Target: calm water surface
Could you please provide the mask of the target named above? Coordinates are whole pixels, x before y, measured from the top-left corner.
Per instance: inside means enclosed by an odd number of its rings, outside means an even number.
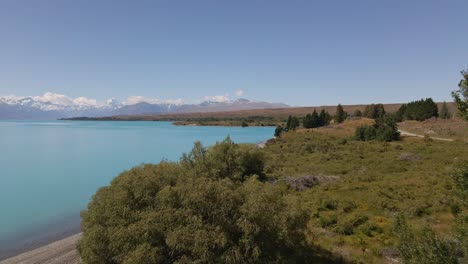
[[[184,127],[174,126],[167,122],[105,122],[83,121],[0,121],[0,241],[12,238],[29,230],[40,232],[37,227],[57,224],[64,219],[74,219],[75,226],[79,211],[85,208],[91,196],[99,187],[109,184],[112,178],[124,170],[142,163],[156,163],[164,159],[175,161],[185,152],[189,151],[194,141],[199,140],[206,146],[222,140],[229,134],[234,141],[240,143],[256,143],[272,137],[274,128],[268,127],[251,127],[247,128],[231,127]]]

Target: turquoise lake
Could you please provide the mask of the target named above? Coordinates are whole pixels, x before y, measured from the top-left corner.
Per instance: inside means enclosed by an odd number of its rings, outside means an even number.
[[[199,140],[206,146],[222,140],[229,134],[236,143],[256,143],[272,138],[274,127],[220,127],[174,126],[169,122],[116,122],[74,121],[0,121],[0,148],[1,152],[0,165],[0,241],[13,240],[21,235],[23,239],[28,239],[27,231],[32,229],[36,233],[47,232],[47,228],[40,228],[49,224],[59,230],[61,222],[68,221],[76,228],[79,219],[78,215],[98,188],[109,184],[112,179],[124,170],[143,163],[156,163],[162,160],[177,161],[182,153],[189,151],[195,141]]]

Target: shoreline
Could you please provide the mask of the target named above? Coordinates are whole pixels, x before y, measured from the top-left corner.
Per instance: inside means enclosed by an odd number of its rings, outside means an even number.
[[[80,258],[77,250],[76,249],[76,244],[82,234],[80,233],[69,236],[65,238],[48,244],[35,249],[30,250],[4,260],[0,260],[0,264],[12,264],[17,263],[30,264],[37,263],[60,264],[80,264]]]

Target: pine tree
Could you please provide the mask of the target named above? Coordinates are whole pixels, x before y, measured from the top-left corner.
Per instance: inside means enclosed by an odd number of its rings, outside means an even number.
[[[326,109],[322,109],[320,112],[319,117],[320,122],[320,126],[326,126],[330,123],[331,119],[331,117],[329,113],[324,110]]]
[[[286,129],[289,130],[291,129],[292,117],[290,114],[289,116],[286,123]]]
[[[311,124],[313,128],[316,128],[321,126],[321,122],[320,121],[319,116],[315,109],[314,110],[311,116]]]
[[[306,128],[310,128],[314,127],[312,125],[312,115],[310,114],[308,114],[304,117],[303,122],[303,127]]]
[[[341,104],[340,103],[337,107],[337,112],[336,110],[335,118],[334,118],[336,123],[341,123],[346,119],[346,115],[347,115],[343,108]]]
[[[450,113],[449,113],[447,105],[445,101],[444,101],[440,111],[439,117],[443,119],[449,119],[450,117]]]

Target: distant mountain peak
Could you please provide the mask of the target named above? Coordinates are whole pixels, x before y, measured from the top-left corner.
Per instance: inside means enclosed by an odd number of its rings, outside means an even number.
[[[96,117],[101,116],[124,115],[155,114],[169,113],[230,111],[254,109],[277,108],[290,107],[284,104],[253,101],[243,98],[233,101],[225,96],[217,96],[206,98],[207,100],[198,104],[190,104],[184,103],[181,99],[171,100],[161,100],[154,98],[147,98],[140,96],[133,96],[129,97],[122,103],[115,98],[109,99],[101,103],[94,99],[86,97],[82,97],[72,98],[65,95],[49,92],[47,92],[40,96],[27,96],[23,97],[11,95],[7,96],[0,96],[0,119],[52,119],[81,116]]]

